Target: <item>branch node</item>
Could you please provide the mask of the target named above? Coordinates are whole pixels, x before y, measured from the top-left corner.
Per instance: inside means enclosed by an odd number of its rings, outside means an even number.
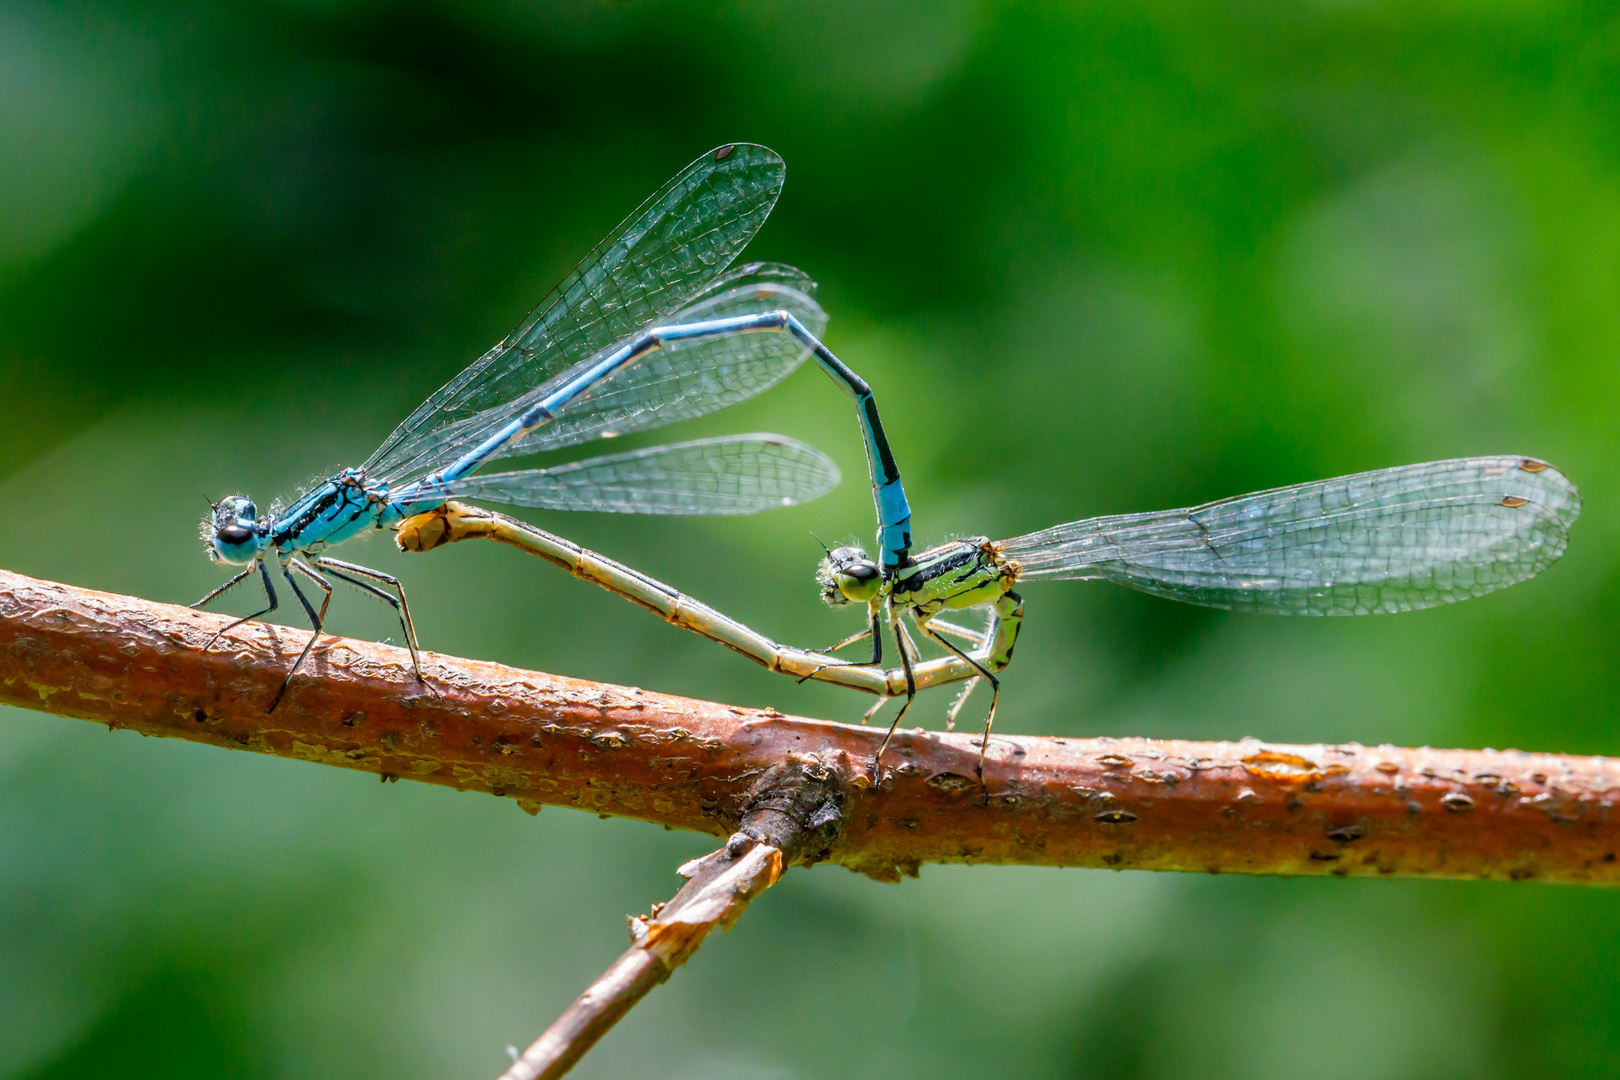
[[[846,754],[837,755],[831,764],[815,754],[789,753],[778,763],[764,770],[746,797],[738,831],[728,840],[727,851],[740,856],[753,843],[764,843],[781,850],[788,861],[809,865],[819,860],[837,834],[854,782]]]

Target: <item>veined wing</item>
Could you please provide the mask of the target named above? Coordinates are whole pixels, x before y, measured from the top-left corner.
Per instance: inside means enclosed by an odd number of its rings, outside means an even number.
[[[791,265],[766,261],[755,261],[729,268],[691,298],[690,304],[694,305],[719,294],[748,286],[776,284],[790,288],[809,296],[815,296],[816,282],[804,271]]]
[[[646,514],[745,514],[808,501],[829,492],[841,479],[835,463],[814,448],[779,435],[755,434],[697,440],[590,459],[547,469],[473,475],[457,481],[425,486],[420,497],[426,499],[461,497],[549,509]]]
[[[808,354],[808,348],[793,336],[778,332],[756,332],[688,341],[671,341],[618,368],[554,408],[553,419],[494,454],[488,460],[535,453],[602,437],[616,436],[702,416],[758,394],[795,370]],[[815,287],[799,270],[775,264],[758,264],[714,283],[696,302],[661,323],[672,326],[778,310],[790,311],[813,334],[820,335],[827,316],[809,295],[796,286]],[[422,443],[418,457],[406,463],[405,473],[422,472],[475,446],[492,430],[537,402],[544,401],[613,352],[630,344],[625,340],[565,371],[521,398],[438,431]]]
[[[1003,542],[1003,553],[1021,565],[1020,579],[1104,579],[1168,598],[1206,606],[1272,614],[1343,615],[1406,611],[1467,599],[1526,580],[1548,567],[1564,551],[1568,530],[1580,513],[1579,492],[1557,469],[1535,459],[1501,456],[1447,460],[1375,471],[1236,497],[1188,509],[1100,518],[1063,525]]]
[[[558,372],[596,354],[639,329],[686,306],[729,265],[766,219],[780,192],[786,171],[781,158],[765,147],[739,142],[705,154],[679,173],[607,236],[506,338],[437,391],[401,423],[364,466],[368,474],[393,481],[428,470],[422,445],[443,427],[455,425],[519,398]]]
[[[610,437],[700,417],[758,395],[794,371],[809,354],[809,347],[785,332],[759,331],[686,341],[672,340],[589,387],[557,411],[556,418],[497,456],[510,456],[559,448],[597,437]],[[733,287],[707,293],[704,298],[668,318],[666,325],[685,325],[785,309],[814,335],[820,337],[828,317],[806,291],[776,281],[747,281]]]

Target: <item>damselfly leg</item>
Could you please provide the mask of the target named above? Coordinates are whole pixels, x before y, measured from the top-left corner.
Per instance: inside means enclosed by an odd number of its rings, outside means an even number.
[[[435,693],[424,677],[421,669],[419,644],[401,583],[391,575],[355,564],[322,556],[313,560],[319,571],[295,556],[286,558],[279,571],[309,618],[312,634],[288,671],[267,711],[273,711],[283,698],[293,677],[312,651],[322,632],[333,593],[328,574],[388,604],[399,619],[412,659],[413,671],[418,681]],[[264,609],[234,620],[215,633],[204,647],[206,652],[226,633],[245,623],[257,620],[278,610],[279,602],[265,560],[258,560],[191,606],[199,609],[258,571],[266,593],[267,605]],[[324,599],[317,610],[292,575],[295,570],[322,591]],[[371,583],[378,582],[394,590],[393,594]]]
[[[881,665],[883,656],[881,630],[885,614],[885,608],[881,601],[873,601],[869,608],[870,623],[868,628],[825,651],[829,653],[846,645],[855,643],[870,636],[872,643],[872,654],[870,660],[830,660],[822,663],[810,672],[800,677],[797,681],[801,684],[815,677],[825,670],[843,667],[877,667]]]
[[[421,684],[437,697],[437,692],[426,680],[422,672],[417,635],[401,582],[391,575],[353,563],[322,556],[316,559],[317,565],[333,576],[383,601],[392,607],[400,621],[404,638],[412,659],[414,673]],[[357,578],[365,577],[394,589],[393,594]]]
[[[211,591],[203,597],[189,606],[194,609],[201,609],[216,598],[222,595],[254,572],[261,564],[255,563],[248,566],[225,582]]]
[[[898,618],[890,617],[897,649],[900,655],[906,690],[905,701],[897,712],[873,759],[872,768],[874,786],[882,783],[881,759],[902,719],[916,698],[916,686],[912,655],[916,650],[905,635],[904,628]]]
[[[311,621],[312,634],[289,670],[266,712],[273,712],[286,692],[293,676],[312,650],[323,629],[325,616],[331,600],[332,591],[330,583],[300,560],[294,557],[281,566],[281,573]],[[323,602],[318,612],[311,604],[290,573],[295,568],[316,584],[324,593]]]
[[[989,643],[989,632],[975,630],[939,619],[932,619],[929,624],[933,630],[952,635],[968,642],[975,647],[982,648]]]
[[[998,678],[985,666],[932,628],[928,620],[919,620],[918,625],[920,632],[976,670],[979,676],[989,682],[992,688],[992,699],[988,710],[976,770],[984,797],[988,802],[988,791],[984,784],[984,764],[991,729],[999,697],[1000,683]]]
[[[872,629],[866,628],[818,651],[827,654],[832,654],[845,647],[866,639],[872,635]]]
[[[218,630],[204,646],[202,651],[207,652],[227,632],[245,623],[257,620],[277,610],[278,606],[278,599],[271,583],[268,571],[262,561],[256,561],[242,571],[195,603],[189,606],[198,610],[243,580],[257,568],[261,577],[267,600],[267,607],[250,615],[239,618],[227,624]]]

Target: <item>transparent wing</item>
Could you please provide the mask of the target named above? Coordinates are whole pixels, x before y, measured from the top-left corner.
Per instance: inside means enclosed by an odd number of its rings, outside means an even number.
[[[780,193],[786,171],[781,158],[765,147],[740,142],[703,155],[666,184],[606,237],[505,339],[437,391],[401,423],[364,466],[370,476],[397,479],[423,469],[422,442],[443,427],[458,424],[524,394],[548,378],[690,303],[726,268],[764,222]]]
[[[536,453],[601,437],[617,436],[702,416],[759,394],[796,369],[810,350],[795,338],[783,332],[753,332],[693,341],[672,341],[611,373],[557,409],[553,420],[491,456],[490,460]],[[825,326],[827,316],[803,288],[814,286],[799,270],[774,264],[756,264],[713,284],[698,301],[660,323],[666,326],[786,309],[817,336]],[[438,430],[419,442],[415,457],[401,463],[400,475],[420,474],[478,444],[490,430],[549,395],[600,359],[594,355],[512,402]],[[616,341],[601,356],[626,344]]]
[[[694,341],[671,341],[586,390],[558,412],[557,418],[506,450],[501,456],[531,453],[571,445],[595,437],[611,437],[703,416],[761,393],[797,369],[809,354],[809,347],[783,331],[758,331]],[[671,326],[780,310],[789,311],[818,338],[826,325],[826,314],[806,292],[775,282],[750,283],[712,294],[665,320]]]
[[[547,469],[476,475],[454,482],[423,487],[421,499],[461,497],[549,509],[645,514],[744,514],[805,502],[829,492],[841,479],[835,463],[814,448],[779,435],[755,434],[699,440],[591,459]]]
[[[687,306],[694,305],[723,293],[750,286],[775,284],[796,290],[808,296],[813,296],[816,290],[816,282],[801,269],[787,264],[761,261],[756,261],[733,267],[717,277],[692,297]]]
[[[1471,598],[1528,579],[1548,567],[1564,551],[1568,530],[1580,513],[1579,492],[1557,469],[1531,458],[1501,456],[1450,460],[1393,468],[1240,496],[1188,509],[1100,518],[1067,524],[1003,542],[1002,551],[1021,565],[1020,579],[1105,579],[1163,597],[1206,606],[1272,614],[1343,615],[1405,611]]]

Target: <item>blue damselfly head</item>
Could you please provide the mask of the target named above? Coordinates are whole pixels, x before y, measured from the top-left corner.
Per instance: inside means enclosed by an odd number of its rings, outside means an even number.
[[[256,508],[252,501],[243,496],[230,496],[214,505],[211,516],[203,520],[201,534],[207,546],[210,560],[237,565],[244,565],[251,562],[262,551],[269,530],[259,521]]]
[[[843,546],[831,550],[818,566],[817,577],[823,601],[830,606],[839,607],[852,603],[868,603],[876,596],[882,585],[881,570],[864,549],[858,546]]]

